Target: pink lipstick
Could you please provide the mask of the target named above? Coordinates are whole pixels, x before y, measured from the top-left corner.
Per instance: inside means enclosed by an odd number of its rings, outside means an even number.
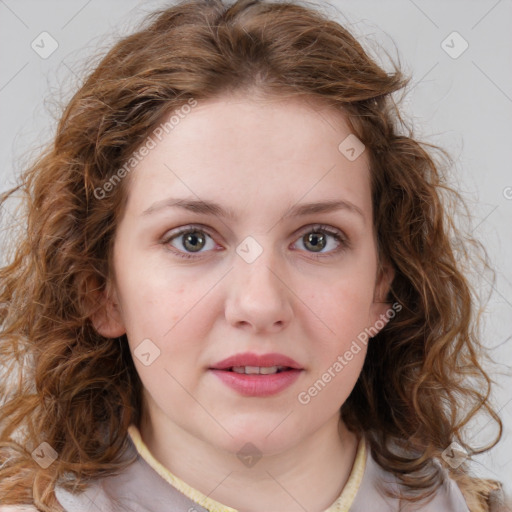
[[[247,396],[262,397],[274,395],[284,390],[295,382],[304,369],[294,360],[281,354],[275,353],[260,355],[252,353],[243,353],[232,356],[213,365],[208,369],[226,385],[242,395]]]

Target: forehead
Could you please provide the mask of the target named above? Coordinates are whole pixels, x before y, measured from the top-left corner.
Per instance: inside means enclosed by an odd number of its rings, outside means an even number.
[[[236,210],[237,206],[254,206],[261,209],[261,205],[276,202],[296,203],[301,197],[310,201],[320,199],[338,199],[340,194],[365,209],[369,207],[369,178],[368,159],[365,151],[352,162],[340,151],[340,145],[349,137],[354,137],[343,114],[318,102],[295,99],[262,99],[231,96],[202,102],[181,116],[171,114],[163,122],[169,121],[175,115],[173,128],[156,141],[156,145],[134,169],[129,189],[129,206],[140,212],[149,206],[149,202],[171,196],[182,196],[213,199]]]

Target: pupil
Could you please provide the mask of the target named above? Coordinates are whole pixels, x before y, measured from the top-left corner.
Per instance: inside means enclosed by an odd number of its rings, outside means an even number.
[[[314,252],[318,252],[322,250],[325,246],[325,235],[317,233],[311,233],[306,236],[306,241],[305,243],[306,247],[309,243],[312,247]],[[321,240],[321,242],[318,241]]]

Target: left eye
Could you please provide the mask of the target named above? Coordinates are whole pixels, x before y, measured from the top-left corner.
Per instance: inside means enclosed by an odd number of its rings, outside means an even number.
[[[165,246],[170,245],[176,249],[175,253],[180,257],[189,258],[194,258],[194,253],[200,253],[202,249],[215,249],[216,245],[211,236],[201,226],[195,227],[191,226],[168,236],[162,242]],[[344,247],[348,246],[348,241],[341,231],[335,230],[327,226],[317,225],[319,226],[308,227],[307,230],[303,231],[296,243],[301,242],[306,251],[323,255],[330,255],[336,251],[340,246]],[[210,246],[208,248],[208,242],[210,242]]]
[[[317,227],[310,228],[304,233],[303,233],[299,239],[307,250],[311,249],[312,252],[321,253],[323,249],[329,246],[329,238],[335,240],[335,242],[331,243],[332,250],[328,250],[323,252],[332,252],[341,245],[346,245],[346,241],[343,235],[339,231],[330,229],[330,228],[323,226],[315,226]]]

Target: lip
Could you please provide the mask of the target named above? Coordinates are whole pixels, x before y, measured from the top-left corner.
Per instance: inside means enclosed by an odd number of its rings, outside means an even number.
[[[215,364],[215,365],[208,370],[217,377],[226,385],[238,393],[244,396],[263,397],[274,395],[282,391],[292,385],[304,370],[299,363],[288,357],[277,353],[273,353],[260,355],[252,353],[243,353],[234,355]],[[259,375],[250,374],[250,375],[236,373],[228,370],[235,366],[257,366],[261,367],[278,366],[285,366],[290,369],[275,374]]]
[[[210,369],[210,371],[226,385],[243,396],[260,397],[265,397],[277,394],[293,384],[302,372],[302,370],[292,369],[280,373],[265,375],[252,375],[240,374],[226,370]]]
[[[261,367],[280,366],[284,366],[299,370],[303,369],[301,365],[290,357],[278,353],[258,354],[248,352],[244,353],[236,354],[214,364],[210,369],[225,370],[235,366],[256,366]]]

